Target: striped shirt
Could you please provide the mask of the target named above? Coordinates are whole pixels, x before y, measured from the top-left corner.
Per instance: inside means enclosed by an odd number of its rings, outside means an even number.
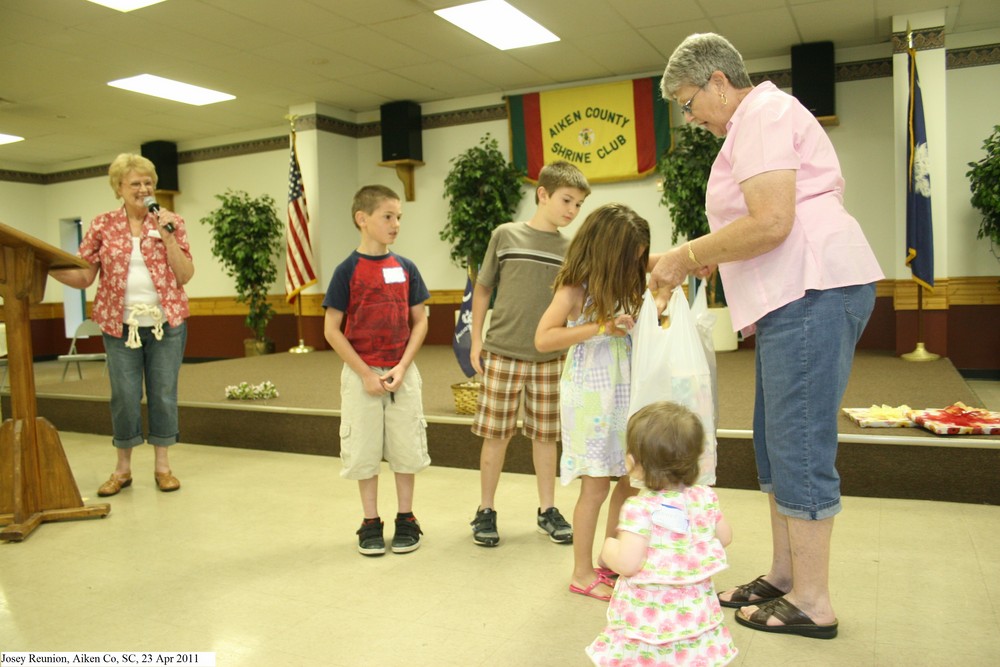
[[[495,288],[493,311],[483,348],[495,354],[527,361],[547,361],[558,358],[564,354],[563,350],[541,354],[534,346],[534,337],[539,320],[552,300],[552,286],[569,245],[569,240],[560,231],[544,232],[531,227],[527,222],[510,222],[498,226],[493,232],[477,281],[482,286]]]

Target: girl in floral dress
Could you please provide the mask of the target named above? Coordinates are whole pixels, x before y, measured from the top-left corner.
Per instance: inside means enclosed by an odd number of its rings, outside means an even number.
[[[648,223],[625,204],[606,204],[589,215],[573,239],[555,281],[553,300],[540,320],[534,341],[540,352],[570,348],[560,383],[561,432],[562,436],[561,481],[565,486],[577,477],[581,478],[580,496],[574,511],[574,565],[569,591],[604,601],[610,600],[614,573],[604,567],[594,568],[594,542],[600,510],[609,493],[612,477],[619,478],[610,502],[606,535],[614,535],[621,504],[632,492],[625,469],[625,434],[629,401],[631,341],[628,333],[640,308],[645,287],[650,232]]]
[[[666,401],[647,405],[630,418],[627,432],[629,476],[645,487],[638,495],[627,499],[622,508],[617,537],[607,537],[601,555],[606,564],[620,573],[607,614],[608,625],[586,650],[595,665],[719,666],[727,664],[738,654],[728,630],[723,626],[723,615],[711,577],[728,566],[724,549],[733,535],[720,510],[717,496],[711,487],[693,484],[698,476],[698,460],[703,448],[704,434],[700,419],[685,407]]]

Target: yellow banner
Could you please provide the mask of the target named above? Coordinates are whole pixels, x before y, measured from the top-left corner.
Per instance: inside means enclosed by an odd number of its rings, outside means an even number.
[[[534,180],[543,165],[558,160],[566,160],[578,166],[592,183],[638,178],[652,171],[663,146],[669,146],[669,111],[656,90],[658,79],[644,78],[582,87],[559,89],[508,97],[508,110],[511,124],[512,158]]]

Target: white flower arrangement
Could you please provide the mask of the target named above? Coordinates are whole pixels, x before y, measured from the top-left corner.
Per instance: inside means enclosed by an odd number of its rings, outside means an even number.
[[[230,385],[225,388],[226,398],[236,400],[251,400],[277,398],[279,394],[274,384],[269,380],[257,385],[252,385],[247,382],[242,382],[237,385]]]

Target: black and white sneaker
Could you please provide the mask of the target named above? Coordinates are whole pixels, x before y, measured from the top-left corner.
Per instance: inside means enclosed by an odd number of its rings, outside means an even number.
[[[499,541],[499,537],[497,529],[497,515],[496,511],[490,508],[476,510],[475,518],[471,523],[473,530],[473,540],[477,545],[489,547],[494,547],[498,545]]]
[[[375,519],[366,519],[356,533],[359,537],[358,551],[363,555],[368,556],[380,556],[385,554],[385,544],[383,534],[384,522],[377,518]]]
[[[411,515],[406,517],[397,516],[395,523],[395,533],[391,542],[391,549],[393,553],[408,553],[414,551],[419,548],[422,531],[416,518]]]
[[[556,507],[551,507],[543,513],[539,507],[537,518],[538,528],[539,532],[547,534],[552,542],[560,544],[572,544],[573,540],[573,531],[571,526],[564,518]]]

